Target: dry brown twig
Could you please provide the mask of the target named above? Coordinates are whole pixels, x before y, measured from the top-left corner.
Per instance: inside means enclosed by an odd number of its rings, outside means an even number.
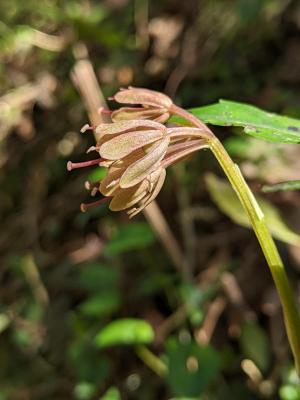
[[[195,337],[196,341],[200,344],[207,344],[210,342],[218,322],[220,317],[224,310],[227,304],[226,297],[220,295],[214,299],[209,305],[207,312],[206,317],[200,329],[196,330]]]
[[[200,272],[195,279],[195,283],[199,288],[203,288],[215,283],[219,280],[220,268],[227,256],[227,254],[222,251],[209,261],[209,264],[205,270]],[[156,332],[157,343],[159,344],[163,342],[168,335],[185,321],[188,315],[188,309],[186,304],[183,304],[172,314],[167,318],[157,327]],[[222,313],[226,305],[226,300],[224,296],[220,296],[217,298],[223,298],[222,302],[218,300],[216,307],[213,302],[209,305],[205,320],[200,330],[204,327],[205,332],[206,342],[208,343],[213,334],[215,328],[218,320]],[[214,322],[209,323],[212,313]],[[213,307],[213,311],[210,311],[210,307]],[[197,329],[194,336],[197,337]]]
[[[51,106],[54,100],[52,96],[57,84],[56,80],[51,74],[45,74],[33,83],[28,83],[15,89],[0,97],[0,141],[3,141],[12,129],[19,124],[22,119],[22,113],[26,110],[30,109],[35,102],[39,102],[47,106]]]
[[[109,116],[98,112],[100,107],[107,107],[106,103],[92,65],[88,58],[88,54],[85,46],[80,44],[74,47],[74,55],[77,60],[71,73],[71,78],[75,86],[79,91],[84,102],[91,122],[94,125],[109,121]],[[187,279],[187,270],[183,254],[177,241],[160,209],[155,201],[154,201],[143,210],[144,215],[152,227],[157,236],[160,240],[166,251],[172,260],[174,265],[184,278]]]

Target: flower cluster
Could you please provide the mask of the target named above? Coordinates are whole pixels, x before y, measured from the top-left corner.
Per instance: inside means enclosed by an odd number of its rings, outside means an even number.
[[[163,124],[167,121],[172,113],[172,100],[167,96],[161,93],[141,88],[129,88],[118,91],[113,99],[119,103],[130,105],[130,107],[122,107],[111,113],[112,123],[103,123],[94,128],[98,142],[88,150],[97,152],[100,158],[82,163],[68,163],[68,170],[91,165],[99,165],[107,168],[107,175],[102,181],[96,184],[87,183],[87,187],[92,190],[92,196],[99,192],[104,196],[100,201],[80,206],[83,211],[92,206],[98,205],[111,198],[109,208],[114,211],[127,210],[128,215],[132,217],[137,214],[155,199],[162,187],[166,176],[166,168],[179,160],[184,158],[193,152],[207,146],[207,132],[198,128],[183,126],[167,127]],[[83,132],[91,127],[85,126]]]

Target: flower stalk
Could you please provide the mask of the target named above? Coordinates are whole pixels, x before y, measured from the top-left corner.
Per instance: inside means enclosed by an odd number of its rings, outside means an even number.
[[[232,160],[220,141],[203,123],[190,113],[178,107],[173,105],[172,110],[173,114],[184,118],[193,125],[199,128],[204,129],[211,134],[209,141],[209,147],[219,163],[241,202],[249,218],[271,272],[281,302],[287,334],[291,349],[294,357],[296,369],[300,376],[300,319],[298,310],[294,296],[282,261],[270,232],[266,224],[264,215],[248,185],[245,181],[237,165]]]
[[[88,150],[97,152],[101,158],[79,163],[68,162],[67,167],[69,171],[79,168],[97,165],[107,168],[107,174],[103,180],[94,185],[86,184],[87,189],[91,190],[91,195],[94,196],[99,193],[105,197],[91,203],[81,205],[82,212],[102,204],[110,199],[109,208],[113,211],[125,210],[130,218],[138,214],[154,200],[162,188],[166,175],[167,168],[197,151],[204,148],[210,148],[223,170],[236,193],[248,216],[268,264],[280,298],[288,338],[295,361],[297,371],[300,376],[300,318],[295,299],[285,271],[284,266],[272,237],[265,222],[265,218],[253,194],[244,179],[238,167],[232,160],[221,143],[211,130],[200,120],[185,110],[175,105],[169,97],[161,93],[146,89],[129,87],[118,91],[113,99],[124,106],[111,113],[112,123],[103,123],[94,127],[85,124],[81,131],[94,130],[97,135],[97,143]],[[165,124],[171,115],[176,115],[185,119],[190,126],[167,127]],[[148,352],[142,350],[139,355],[143,357],[150,363],[157,366],[152,357],[148,357]]]

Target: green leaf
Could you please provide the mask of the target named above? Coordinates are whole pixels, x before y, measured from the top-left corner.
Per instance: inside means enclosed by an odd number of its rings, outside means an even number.
[[[68,363],[71,367],[74,374],[79,382],[85,382],[94,383],[97,387],[101,384],[106,380],[108,376],[110,371],[110,367],[109,360],[103,355],[100,357],[92,346],[90,346],[90,337],[86,333],[82,334],[89,340],[84,340],[82,336],[78,336],[78,338],[71,343],[67,349]]]
[[[90,400],[95,393],[96,391],[96,387],[92,383],[86,382],[81,382],[77,384],[76,385],[74,389],[74,396],[76,400]]]
[[[290,385],[284,385],[280,387],[279,391],[280,399],[283,400],[300,400],[300,390],[299,386],[288,384]]]
[[[110,387],[106,392],[100,399],[101,400],[121,400],[121,398],[120,393],[118,389],[114,387]]]
[[[83,263],[81,267],[79,275],[77,279],[76,285],[88,291],[89,295],[85,301],[78,306],[81,313],[89,317],[97,317],[97,318],[111,314],[117,310],[120,304],[119,287],[118,289],[120,273],[118,269],[113,267],[97,263]]]
[[[253,392],[251,392],[249,388],[242,383],[237,380],[235,380],[235,381],[221,385],[217,388],[217,393],[215,397],[214,396],[214,400],[258,400],[258,397],[254,396]]]
[[[286,143],[300,143],[300,120],[293,118],[279,115],[262,110],[254,106],[246,104],[225,100],[220,100],[218,103],[189,110],[189,111],[204,122],[215,125],[226,126],[236,126],[243,127],[246,134],[263,139],[275,142]]]
[[[120,302],[119,296],[118,292],[114,291],[109,291],[90,297],[84,302],[80,305],[79,310],[80,308],[81,313],[89,317],[95,317],[99,318],[113,313],[119,308]]]
[[[217,378],[219,370],[221,366],[221,356],[210,346],[200,346],[193,342],[183,344],[172,338],[167,344],[167,354],[169,361],[169,372],[167,376],[167,380],[170,387],[175,396],[182,397],[194,397],[198,396]]]
[[[264,185],[262,188],[262,192],[266,192],[264,193],[271,192],[283,191],[296,190],[300,190],[300,180],[292,180],[294,181],[290,181],[282,182],[277,184],[271,185]]]
[[[300,387],[300,377],[299,377],[295,367],[291,365],[286,369],[283,371],[283,381],[288,384],[295,385],[299,387]]]
[[[245,227],[251,228],[251,225],[247,215],[235,193],[230,185],[212,174],[206,174],[206,183],[210,194],[213,200],[224,213],[236,223]],[[276,208],[269,202],[255,195],[257,201],[261,208],[265,216],[266,223],[273,237],[289,244],[300,246],[300,236],[291,230],[284,221]]]
[[[247,322],[242,325],[240,340],[240,345],[243,352],[246,357],[252,360],[261,372],[266,372],[270,365],[271,357],[271,350],[269,341],[264,330],[260,328],[257,324],[251,322]]]
[[[9,316],[3,313],[1,313],[0,316],[0,334],[10,325],[11,319]]]
[[[172,398],[172,400],[199,400],[199,397],[175,397],[177,398]]]
[[[101,181],[106,175],[107,173],[107,168],[102,167],[98,167],[93,170],[93,171],[89,173],[88,178],[88,180],[94,183],[97,182]]]
[[[96,336],[95,341],[97,346],[102,348],[111,346],[116,345],[128,345],[147,344],[151,343],[154,339],[154,332],[150,324],[144,320],[136,319],[131,319],[122,319],[116,320],[110,323],[103,328]]]
[[[152,230],[148,224],[144,223],[131,223],[125,226],[121,227],[111,239],[105,248],[105,253],[108,255],[113,255],[122,253],[127,251],[134,250],[148,246],[154,242],[155,238],[154,234]]]
[[[118,269],[112,266],[105,265],[98,263],[86,263],[82,264],[80,272],[78,279],[78,286],[79,286],[91,292],[97,292],[105,290],[110,290],[117,288],[119,282],[119,278],[120,274]]]

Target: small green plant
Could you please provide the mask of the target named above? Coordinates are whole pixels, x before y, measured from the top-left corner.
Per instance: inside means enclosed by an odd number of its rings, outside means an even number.
[[[239,168],[232,160],[220,141],[203,121],[218,125],[231,125],[243,127],[246,133],[256,137],[277,142],[300,143],[300,124],[297,120],[268,113],[251,106],[225,101],[217,104],[188,111],[175,105],[169,97],[161,93],[139,88],[122,89],[112,98],[119,103],[128,105],[132,107],[123,107],[111,113],[107,110],[100,110],[111,115],[112,123],[102,124],[96,127],[84,126],[82,131],[95,130],[98,142],[88,150],[98,152],[101,158],[81,163],[68,162],[68,170],[91,165],[99,165],[107,168],[107,175],[100,183],[87,183],[93,194],[101,193],[104,197],[96,202],[81,205],[82,211],[111,199],[109,207],[112,211],[126,210],[130,218],[136,215],[154,200],[163,186],[167,168],[197,151],[206,148],[210,149],[222,168],[237,196],[247,214],[268,264],[280,298],[288,337],[298,373],[300,373],[300,319],[295,300],[281,259],[266,223],[265,216],[254,196],[244,179]],[[165,125],[168,120],[176,125],[169,127]]]

